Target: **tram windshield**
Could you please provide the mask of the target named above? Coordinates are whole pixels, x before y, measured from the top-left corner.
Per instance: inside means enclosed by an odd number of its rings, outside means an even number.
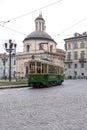
[[[40,62],[36,61],[38,62],[32,62],[32,60],[29,64],[29,73],[47,73],[47,64],[45,63]]]
[[[35,73],[35,62],[30,62],[29,69],[30,67],[30,73]]]

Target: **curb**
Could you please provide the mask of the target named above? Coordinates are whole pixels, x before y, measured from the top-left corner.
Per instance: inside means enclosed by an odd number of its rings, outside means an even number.
[[[21,88],[28,87],[28,85],[26,84],[22,85],[12,85],[2,86],[4,85],[0,86],[0,89],[8,89],[17,88]]]

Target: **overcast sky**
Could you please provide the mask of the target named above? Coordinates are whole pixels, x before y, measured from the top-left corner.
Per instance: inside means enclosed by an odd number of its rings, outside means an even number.
[[[46,27],[46,31],[57,43],[57,47],[63,49],[64,49],[64,39],[67,38],[72,37],[75,32],[82,33],[86,31],[87,31],[87,0],[0,0],[0,53],[4,52],[4,41],[5,43],[8,39],[12,39],[18,44],[17,49],[17,51],[22,51],[23,49],[23,45],[22,41],[23,41],[25,37],[35,30],[35,23],[34,21],[39,14],[41,9],[42,13],[42,15],[45,21]]]

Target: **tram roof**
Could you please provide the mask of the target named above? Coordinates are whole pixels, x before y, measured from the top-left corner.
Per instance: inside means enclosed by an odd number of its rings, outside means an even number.
[[[59,65],[55,63],[51,60],[47,59],[30,59],[32,60],[28,60],[28,62],[35,62],[33,61],[45,63],[56,66],[60,66]]]

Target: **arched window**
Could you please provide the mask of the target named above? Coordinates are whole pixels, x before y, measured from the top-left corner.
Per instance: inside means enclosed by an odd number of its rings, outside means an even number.
[[[26,51],[29,52],[30,50],[30,45],[27,45],[26,47]]]
[[[50,45],[50,52],[53,52],[53,45]]]
[[[43,46],[40,42],[39,46],[39,50],[44,50],[44,44]]]
[[[38,30],[38,22],[36,22],[36,30]]]
[[[74,68],[77,68],[79,66],[76,64],[74,64]]]
[[[41,30],[41,23],[39,23],[39,30]]]

